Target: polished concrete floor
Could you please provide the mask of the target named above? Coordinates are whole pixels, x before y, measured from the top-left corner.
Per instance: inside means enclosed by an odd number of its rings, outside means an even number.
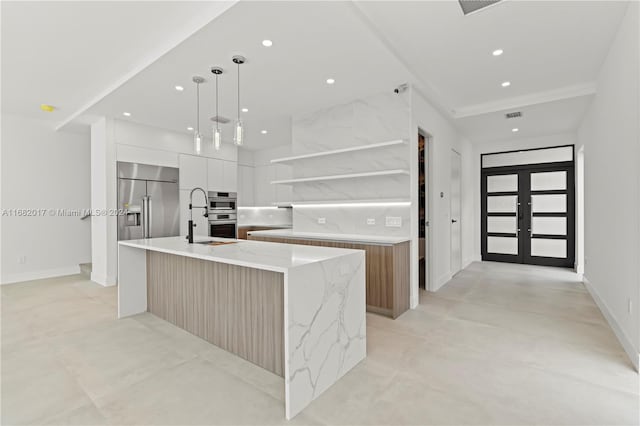
[[[437,293],[421,293],[420,307],[394,320],[368,314],[368,357],[297,417],[290,424],[464,424],[543,425],[639,424],[639,378],[584,286],[571,273],[557,269],[490,263],[475,263],[459,273]],[[144,425],[285,424],[282,379],[231,355],[149,314],[116,321],[116,288],[101,288],[81,275],[2,286],[2,424]]]

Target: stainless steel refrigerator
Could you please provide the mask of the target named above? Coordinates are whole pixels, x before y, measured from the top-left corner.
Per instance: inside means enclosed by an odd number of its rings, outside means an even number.
[[[178,172],[177,168],[155,166],[135,163],[117,162],[118,188],[118,209],[122,210],[118,218],[118,240],[123,240],[175,236],[179,236],[179,201]]]

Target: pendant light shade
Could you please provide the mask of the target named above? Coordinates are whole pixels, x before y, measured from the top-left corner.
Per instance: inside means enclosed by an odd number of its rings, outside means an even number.
[[[240,117],[240,65],[246,62],[246,58],[242,56],[236,55],[232,59],[235,64],[237,64],[238,76],[238,87],[237,114],[237,118],[234,129],[234,143],[239,146],[243,145],[245,136],[243,124]]]
[[[214,67],[210,70],[215,76],[215,122],[213,126],[213,136],[212,140],[214,149],[217,151],[221,148],[221,132],[219,126],[219,118],[220,118],[218,110],[219,91],[218,88],[218,77],[223,73],[223,69],[219,67]]]
[[[204,78],[198,76],[194,76],[192,80],[196,85],[196,127],[194,131],[194,151],[196,155],[201,155],[202,151],[202,137],[200,132],[199,121],[200,116],[199,109],[200,104],[199,99],[199,88],[200,84],[204,82]]]

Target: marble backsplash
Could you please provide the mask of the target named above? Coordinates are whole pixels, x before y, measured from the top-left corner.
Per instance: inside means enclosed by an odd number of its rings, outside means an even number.
[[[395,174],[297,183],[292,186],[292,202],[314,203],[293,207],[293,230],[303,232],[338,233],[373,235],[406,236],[410,234],[410,207],[407,201],[404,205],[388,204],[388,200],[410,200],[410,174]],[[399,140],[409,141],[411,128],[411,110],[408,94],[384,93],[294,118],[293,123],[292,155],[299,155]],[[406,172],[410,170],[411,156],[409,143],[317,157],[292,162],[292,178],[300,178],[401,170]],[[399,222],[401,226],[386,226],[387,218],[392,218],[394,224]],[[359,205],[365,199],[376,203]]]
[[[279,226],[292,225],[292,208],[262,207],[239,207],[237,212],[238,216],[238,226]]]
[[[294,230],[301,232],[309,232],[343,234],[406,236],[410,234],[410,205],[406,204],[400,205],[377,205],[365,204],[342,206],[337,205],[315,206],[298,206],[293,209]],[[400,218],[399,226],[386,226],[387,218]],[[324,223],[319,223],[319,219],[324,219]]]

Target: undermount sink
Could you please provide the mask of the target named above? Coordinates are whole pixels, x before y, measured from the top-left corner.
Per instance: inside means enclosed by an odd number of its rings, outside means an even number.
[[[220,241],[196,241],[195,244],[200,244],[214,246],[225,245],[230,244],[234,244],[238,242],[234,241],[226,242]]]

